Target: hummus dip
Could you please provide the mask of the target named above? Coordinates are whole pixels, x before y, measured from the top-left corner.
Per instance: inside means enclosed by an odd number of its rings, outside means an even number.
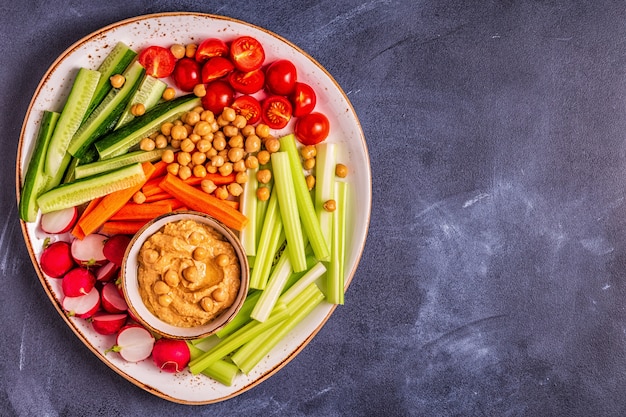
[[[140,295],[148,310],[164,322],[180,327],[192,327],[206,324],[232,305],[237,296],[240,286],[240,267],[236,253],[232,245],[219,233],[208,225],[191,220],[181,220],[167,224],[158,232],[149,237],[140,249],[138,263],[138,282]]]

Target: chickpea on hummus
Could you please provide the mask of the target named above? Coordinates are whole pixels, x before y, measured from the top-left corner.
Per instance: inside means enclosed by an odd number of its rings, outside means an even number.
[[[241,284],[240,279],[241,273],[236,253],[231,244],[210,226],[191,220],[181,220],[166,225],[158,232],[149,237],[140,249],[138,263],[138,282],[140,295],[148,310],[165,322],[178,327],[192,327],[206,324],[233,304]]]

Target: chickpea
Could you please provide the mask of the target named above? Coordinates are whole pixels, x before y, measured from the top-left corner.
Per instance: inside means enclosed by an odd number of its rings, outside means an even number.
[[[220,127],[220,126],[217,121],[217,119],[210,123],[211,128],[214,133],[219,131]]]
[[[140,116],[144,115],[146,111],[145,105],[142,103],[137,103],[132,105],[130,110],[132,115],[137,117]]]
[[[265,148],[268,152],[273,153],[278,152],[280,149],[280,143],[278,139],[274,138],[267,138],[265,142]]]
[[[151,151],[155,149],[155,141],[147,137],[142,139],[141,140],[139,146],[141,150],[147,151]]]
[[[332,199],[325,201],[323,205],[324,210],[329,211],[327,212],[332,212],[336,210],[336,201]]]
[[[180,278],[178,274],[175,270],[171,269],[168,269],[165,273],[163,279],[170,287],[175,287],[179,284],[180,280]]]
[[[160,130],[163,135],[166,136],[166,137],[171,135],[171,130],[173,126],[173,123],[171,122],[166,122],[162,124]]]
[[[192,173],[194,177],[198,178],[202,178],[206,176],[207,174],[206,168],[201,164],[197,165],[195,165],[192,170]]]
[[[200,304],[203,310],[204,310],[207,312],[211,312],[213,308],[213,300],[209,297],[205,297],[200,300]]]
[[[212,145],[216,150],[220,151],[226,148],[226,140],[221,136],[215,136],[213,140]]]
[[[260,151],[261,145],[261,140],[256,134],[252,134],[252,135],[247,136],[245,142],[245,151],[249,153],[256,152]]]
[[[162,134],[158,134],[154,139],[156,148],[159,149],[167,148],[168,142],[167,138],[163,135]]]
[[[228,294],[227,293],[223,288],[219,287],[217,289],[213,291],[211,295],[213,299],[217,302],[222,302],[226,300]]]
[[[170,287],[163,281],[156,281],[154,285],[153,286],[153,292],[158,295],[161,295],[166,294],[170,291]]]
[[[180,166],[178,173],[178,177],[183,180],[189,179],[192,175],[192,171],[190,167],[188,166]]]
[[[243,188],[242,187],[239,183],[235,182],[236,183],[232,183],[227,186],[229,193],[235,197],[236,197],[240,196],[243,192]]]
[[[169,101],[175,98],[176,94],[176,93],[175,89],[171,87],[168,87],[163,91],[162,96],[163,100],[168,101]]]
[[[203,179],[200,184],[203,191],[209,194],[213,193],[216,189],[217,187],[213,181],[208,179]]]
[[[184,122],[185,123],[190,125],[193,126],[200,121],[200,113],[194,110],[190,110],[184,114],[183,120]]]
[[[181,44],[173,44],[170,48],[170,50],[176,59],[180,59],[184,57],[185,57],[186,50],[185,52],[185,46]]]
[[[144,262],[151,264],[157,261],[159,257],[159,253],[155,250],[150,249],[145,251],[143,256]]]
[[[235,135],[229,139],[228,144],[231,148],[242,148],[243,150],[244,144],[244,139],[242,135],[240,134]]]
[[[198,245],[204,241],[204,235],[201,233],[196,231],[192,231],[194,232],[191,232],[188,238],[188,242],[193,245]]]
[[[205,169],[206,167],[207,173],[209,173],[214,174],[218,172],[218,168],[215,166],[211,165],[211,162],[207,162],[209,163],[205,164]]]
[[[233,171],[238,172],[236,173],[241,173],[246,171],[245,161],[242,159],[241,159],[238,161],[233,163]]]
[[[133,202],[137,204],[142,204],[146,201],[146,197],[141,191],[137,191],[133,196]]]
[[[232,125],[225,125],[222,130],[223,132],[226,137],[233,137],[239,134],[239,129],[236,127]]]
[[[201,105],[199,105],[195,107],[191,110],[199,114],[200,115],[204,110],[203,106]]]
[[[118,89],[122,87],[126,81],[124,76],[121,74],[113,74],[109,79],[111,86]]]
[[[228,198],[229,194],[228,190],[227,190],[226,186],[220,186],[215,190],[214,195],[218,198],[224,200]]]
[[[304,160],[314,158],[316,157],[317,150],[316,152],[316,147],[312,145],[306,145],[308,146],[304,146],[301,150],[301,155]]]
[[[223,267],[227,266],[229,262],[229,258],[228,255],[224,254],[219,254],[216,258],[216,263],[218,266]]]
[[[197,49],[197,45],[192,43],[190,44],[185,45],[185,56],[189,58],[194,58]]]
[[[225,162],[224,157],[218,154],[212,157],[211,158],[211,165],[218,168],[222,166]]]
[[[222,176],[226,176],[230,175],[233,171],[233,164],[230,162],[225,162],[223,165],[218,168],[218,170]]]
[[[307,175],[305,179],[308,189],[311,190],[314,188],[316,180],[314,176],[312,175]]]
[[[236,162],[242,160],[244,156],[244,152],[243,148],[235,147],[228,150],[228,159],[232,162]]]
[[[208,255],[208,250],[205,248],[200,246],[195,248],[192,255],[195,260],[200,261],[206,259]]]
[[[263,165],[267,164],[270,160],[270,154],[267,150],[263,150],[258,152],[257,157],[259,165]]]
[[[181,141],[186,138],[187,138],[188,134],[187,129],[182,125],[174,125],[171,129],[171,134],[172,139],[177,140],[181,140]]]
[[[203,120],[199,120],[194,126],[194,133],[199,135],[200,136],[205,136],[212,132],[211,124],[208,122]]]
[[[196,85],[195,85],[193,89],[193,93],[198,97],[200,97],[200,98],[205,96],[207,92],[206,93],[206,88],[204,84],[200,83]]]
[[[237,172],[235,181],[239,184],[245,184],[248,180],[248,174],[244,171],[239,171],[241,172]]]
[[[249,155],[245,160],[245,164],[246,168],[253,169],[257,168],[259,166],[259,162],[256,156],[253,155]]]
[[[203,121],[205,121],[209,123],[209,124],[213,122],[215,119],[214,113],[212,111],[208,110],[205,110],[200,113],[201,119]]]
[[[214,148],[212,147],[207,151],[205,152],[208,159],[212,158],[213,157],[218,155],[218,151]]]
[[[158,297],[158,303],[163,307],[168,307],[173,301],[172,297],[167,294],[163,294]]]
[[[177,176],[179,172],[180,168],[180,164],[176,163],[178,162],[173,162],[168,164],[166,170],[167,168],[168,173],[172,175]]]
[[[205,139],[201,139],[195,144],[197,152],[206,153],[210,148],[211,150],[212,146],[211,142]],[[206,159],[206,154],[205,157]]]
[[[177,162],[182,166],[187,166],[191,161],[191,154],[187,152],[182,151],[177,153]]]
[[[222,128],[230,124],[230,121],[226,120],[222,115],[219,115],[216,120],[217,123],[219,128]]]
[[[181,141],[177,139],[172,139],[170,142],[170,146],[171,146],[175,149],[179,149],[180,147]]]
[[[186,123],[182,125],[185,129],[187,134],[187,137],[193,133],[193,126],[190,125]]]
[[[237,114],[235,118],[231,123],[231,124],[239,129],[243,129],[246,125],[247,127],[247,120],[245,116],[238,114]]]
[[[267,138],[270,134],[270,129],[268,125],[261,123],[259,123],[256,127],[256,134],[261,138]]]
[[[201,165],[205,163],[206,161],[206,154],[202,152],[198,151],[196,151],[191,154],[191,162],[196,165]]]
[[[335,175],[341,178],[345,178],[348,174],[348,169],[346,165],[339,163],[338,163],[335,168]]]
[[[269,188],[265,186],[260,186],[262,187],[257,188],[256,195],[258,200],[261,201],[267,201],[270,197],[270,192]]]
[[[202,137],[198,135],[197,134],[192,132],[193,133],[190,133],[188,137],[194,144],[194,145],[201,140]]]
[[[263,184],[265,184],[269,183],[272,177],[271,171],[268,169],[263,169],[258,171],[256,175],[257,181]]]
[[[309,159],[305,159],[303,163],[303,166],[305,170],[311,170],[315,167],[316,161],[316,159],[315,158],[311,158]]]
[[[237,115],[236,111],[233,108],[229,107],[224,107],[221,116],[224,120],[230,123],[231,122],[235,120]]]
[[[188,153],[192,153],[195,149],[195,145],[193,141],[189,138],[185,138],[185,139],[181,141],[180,147],[181,151]]]

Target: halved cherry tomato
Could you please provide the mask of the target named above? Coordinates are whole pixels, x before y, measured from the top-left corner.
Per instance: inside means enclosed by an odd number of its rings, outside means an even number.
[[[320,112],[312,112],[297,119],[294,130],[297,139],[304,145],[315,145],[325,140],[328,136],[330,128],[330,124],[328,118]]]
[[[255,124],[260,120],[261,116],[261,106],[259,102],[255,97],[248,95],[241,95],[235,99],[231,106],[237,113],[245,117],[249,125],[250,124]]]
[[[137,57],[138,62],[146,69],[146,74],[158,78],[164,78],[170,76],[174,70],[176,63],[176,58],[168,48],[154,45],[155,46],[150,46],[142,50]]]
[[[308,84],[300,82],[296,82],[293,92],[289,97],[293,106],[293,116],[299,117],[311,113],[316,105],[316,95],[314,89]]]
[[[264,50],[260,42],[255,38],[248,36],[243,36],[234,40],[231,45],[230,52],[230,57],[235,67],[241,71],[246,72],[252,71],[260,68],[264,62],[265,56]]]
[[[231,61],[227,58],[221,56],[217,56],[209,59],[202,65],[201,73],[201,77],[202,83],[207,83],[214,80],[225,76],[233,70],[234,66]]]
[[[206,61],[210,58],[218,56],[228,56],[229,52],[229,48],[226,43],[222,40],[217,38],[207,38],[200,43],[197,48],[195,56],[196,60],[201,63]]]
[[[213,112],[216,116],[220,114],[226,106],[230,106],[233,102],[235,93],[230,84],[222,80],[216,80],[207,84],[206,89],[206,95],[202,97],[201,101],[204,108]]]
[[[266,78],[266,87],[271,93],[279,95],[287,95],[291,94],[295,86],[297,75],[296,67],[292,62],[284,59],[282,59],[273,62],[267,67],[265,76]]]
[[[292,105],[286,97],[277,95],[271,95],[262,101],[262,111],[261,116],[265,124],[266,124],[272,129],[281,129],[287,125],[292,116]]]
[[[265,76],[262,69],[258,69],[250,72],[244,72],[236,70],[230,73],[228,79],[232,87],[238,92],[245,94],[254,94],[263,88],[265,81]]]
[[[187,92],[192,91],[195,86],[201,82],[200,77],[201,73],[200,64],[191,58],[185,57],[178,60],[175,66],[172,76],[177,87],[181,90]]]

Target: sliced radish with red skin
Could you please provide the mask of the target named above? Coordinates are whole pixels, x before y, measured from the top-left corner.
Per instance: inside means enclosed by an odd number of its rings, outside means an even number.
[[[72,256],[76,262],[82,265],[103,265],[107,260],[103,252],[104,244],[108,237],[100,234],[91,234],[82,239],[74,239],[71,246]]]
[[[175,373],[180,372],[187,366],[190,360],[190,351],[187,343],[183,340],[178,340],[162,338],[157,340],[152,351],[152,357],[155,365],[165,372]]]
[[[126,250],[131,240],[130,236],[119,234],[111,236],[107,239],[104,245],[103,252],[104,255],[109,261],[113,262],[119,266],[121,266]]]
[[[63,277],[62,284],[62,289],[65,296],[76,297],[87,294],[93,289],[96,282],[96,278],[92,272],[86,268],[82,267],[78,267],[71,270]]]
[[[40,265],[43,272],[47,275],[53,278],[61,278],[69,271],[76,266],[71,253],[71,246],[68,242],[62,241],[58,241],[51,244],[44,249],[40,257]]]
[[[128,306],[126,301],[120,293],[116,284],[111,282],[104,285],[101,291],[101,304],[104,310],[110,313],[122,313],[128,310]]]
[[[100,294],[95,286],[90,292],[85,295],[74,297],[64,296],[62,303],[62,308],[66,311],[68,315],[80,318],[88,318],[94,315],[98,310],[100,306]]]
[[[122,329],[126,323],[128,318],[128,315],[124,313],[118,314],[112,314],[104,312],[98,312],[91,317],[91,322],[92,326],[97,333],[104,335],[111,335],[116,333]]]
[[[109,282],[113,280],[119,270],[119,266],[112,262],[107,262],[102,266],[98,268],[95,275],[98,282]]]
[[[78,209],[74,207],[46,213],[41,215],[41,229],[48,234],[62,234],[70,231],[78,219]]]
[[[125,361],[132,362],[138,362],[146,359],[150,357],[155,341],[153,335],[146,329],[140,325],[130,324],[121,329],[116,338],[116,345],[109,349],[108,351],[118,352]]]

